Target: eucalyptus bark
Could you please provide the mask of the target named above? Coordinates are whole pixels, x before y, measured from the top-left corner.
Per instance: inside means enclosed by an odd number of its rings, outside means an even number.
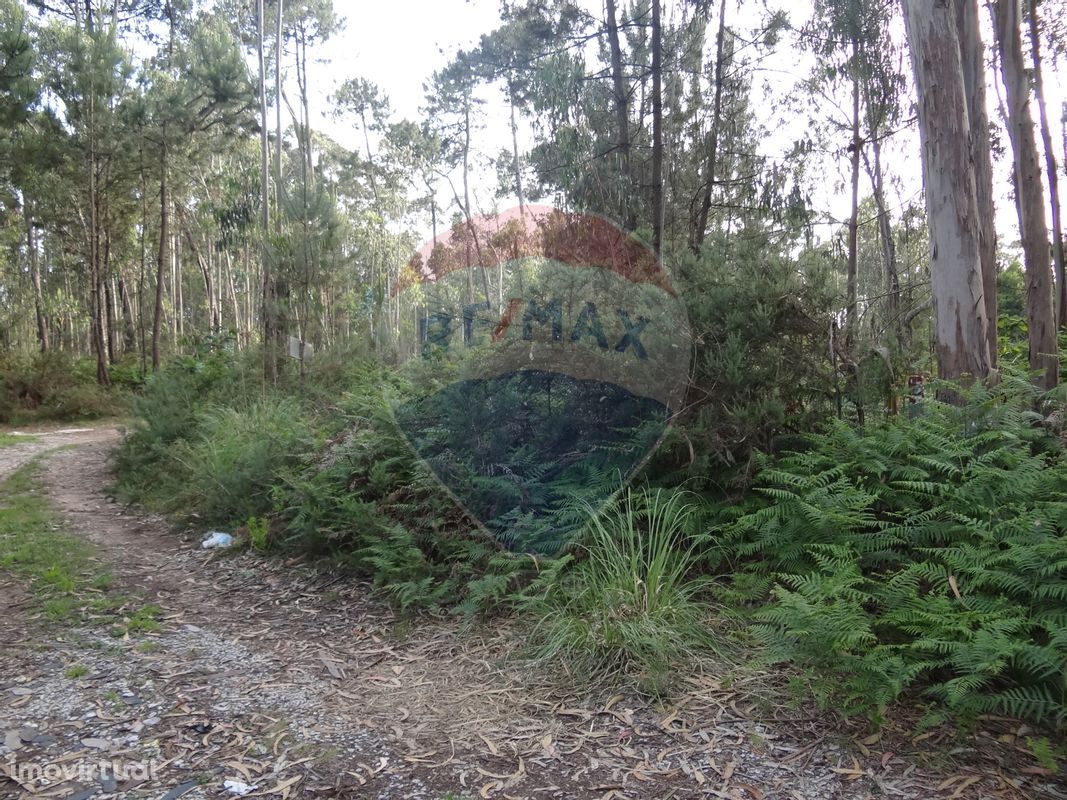
[[[1056,318],[1058,327],[1067,328],[1067,282],[1065,278],[1065,259],[1057,166],[1045,96],[1039,25],[1039,0],[1030,0],[1029,31],[1035,95],[1039,112],[1040,128],[1045,158],[1046,173],[1050,197],[1052,250],[1056,286],[1055,295]]]
[[[860,126],[861,121],[860,108],[859,47],[855,38],[852,42],[852,109],[850,153],[851,181],[851,194],[847,252],[845,344],[846,350],[851,351],[854,346],[858,319],[858,234],[860,160],[862,145]]]
[[[24,212],[27,234],[27,245],[31,278],[34,295],[34,301],[38,343],[41,352],[48,352],[50,348],[48,325],[44,312],[43,293],[37,239],[31,207],[28,199],[24,199]]]
[[[905,23],[918,97],[918,113],[930,243],[935,350],[941,379],[984,378],[992,371],[987,314],[981,268],[981,241],[975,172],[968,144],[971,134],[960,46],[951,7],[945,3],[933,3],[928,0],[902,0]]]
[[[133,308],[126,282],[120,272],[117,281],[117,287],[123,322],[123,347],[125,352],[132,352],[137,348],[136,337],[136,326]]]
[[[897,259],[896,244],[891,219],[885,194],[884,175],[881,159],[881,140],[877,132],[872,131],[871,146],[873,161],[865,157],[878,217],[879,237],[882,245],[885,271],[886,315],[886,327],[892,329],[897,343],[902,345],[904,333],[900,309],[901,292]]]
[[[513,78],[509,72],[508,81],[508,95],[510,115],[510,124],[512,144],[513,173],[514,173],[516,193],[521,217],[525,216],[525,203],[522,179],[515,110],[516,102],[516,95]]]
[[[959,43],[968,121],[967,141],[974,170],[978,220],[979,252],[984,300],[987,320],[987,333],[991,368],[995,368],[997,361],[997,302],[996,279],[997,275],[995,217],[989,120],[986,102],[986,87],[985,49],[980,34],[978,0],[955,0],[957,33]]]
[[[256,0],[257,38],[257,51],[259,75],[260,131],[260,236],[262,314],[262,337],[264,378],[269,385],[277,381],[277,365],[275,357],[275,307],[272,276],[269,261],[269,239],[270,233],[269,210],[269,166],[268,116],[266,94],[266,76],[264,46],[264,0]]]
[[[1058,357],[1048,230],[1046,223],[1043,184],[1040,172],[1038,151],[1030,105],[1030,84],[1023,53],[1021,33],[1022,16],[1019,0],[997,0],[994,7],[995,27],[1006,99],[1009,135],[1013,151],[1016,180],[1016,203],[1027,281],[1026,295],[1029,341],[1029,365],[1037,385],[1049,390],[1058,384]]]

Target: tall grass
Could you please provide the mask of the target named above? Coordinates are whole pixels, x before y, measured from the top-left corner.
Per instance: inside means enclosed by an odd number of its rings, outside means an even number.
[[[642,688],[657,694],[669,690],[674,669],[711,648],[714,642],[706,623],[710,608],[700,598],[708,583],[706,578],[694,576],[698,559],[692,538],[695,509],[684,493],[661,490],[634,491],[628,488],[617,501],[600,510],[585,505],[588,521],[584,538],[577,555],[566,556],[548,570],[526,605],[538,617],[532,639],[535,654],[541,659],[557,662],[574,674],[602,678],[623,673],[635,676]]]
[[[210,406],[199,413],[196,437],[176,443],[173,459],[181,467],[165,501],[175,510],[194,508],[202,520],[210,524],[243,523],[251,517],[263,516],[272,510],[272,493],[284,470],[297,464],[311,447],[312,435],[299,403],[292,399],[269,396],[254,401],[241,408]]]

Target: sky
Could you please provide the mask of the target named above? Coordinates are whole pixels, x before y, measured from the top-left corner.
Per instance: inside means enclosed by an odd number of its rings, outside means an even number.
[[[337,13],[347,19],[344,29],[315,52],[319,63],[311,65],[313,115],[319,119],[318,128],[348,147],[362,147],[361,133],[352,124],[333,118],[330,96],[346,78],[363,77],[379,85],[388,96],[395,118],[420,119],[425,96],[424,84],[434,71],[445,66],[458,49],[470,47],[499,23],[497,0],[394,0],[362,4],[334,0]],[[754,107],[769,110],[764,121],[770,131],[758,147],[770,158],[781,158],[790,145],[808,129],[808,114],[769,111],[797,93],[797,84],[809,75],[811,58],[799,52],[790,36],[781,41],[778,51],[760,64],[754,87]],[[827,236],[836,222],[847,218],[849,206],[847,159],[842,153],[818,156],[810,168],[813,204],[825,214]],[[913,126],[887,141],[884,159],[897,180],[890,193],[890,204],[900,209],[921,198],[921,178],[917,129]],[[490,91],[485,94],[485,125],[474,144],[484,159],[511,144],[507,107],[498,93]],[[1000,163],[996,174],[997,229],[1008,242],[1017,238],[1017,222],[1010,194],[1010,173],[1007,163]],[[1046,86],[1056,145],[1061,142],[1060,107],[1067,98],[1067,69],[1062,64],[1058,73],[1047,63]],[[473,181],[476,203],[482,211],[492,206],[496,178],[485,165]],[[748,2],[739,10],[735,4],[728,7],[727,24],[742,30],[756,27],[758,2]],[[809,0],[765,0],[768,6],[785,8],[795,26],[800,27],[811,13]],[[813,114],[826,117],[835,113],[829,100],[807,106]],[[988,96],[992,118],[997,122],[997,88],[990,82]],[[602,17],[602,3],[597,0],[582,0],[588,10]],[[993,43],[987,16],[982,13],[986,44]],[[869,194],[869,187],[864,179],[860,194]],[[530,138],[524,130],[519,147]],[[904,68],[911,69],[905,57]]]

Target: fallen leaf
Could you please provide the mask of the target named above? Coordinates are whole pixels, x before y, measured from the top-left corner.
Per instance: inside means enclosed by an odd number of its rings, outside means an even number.
[[[981,780],[981,776],[972,775],[962,781],[950,797],[950,800],[961,797],[964,790],[973,784]]]
[[[948,581],[949,585],[953,594],[958,600],[962,599],[955,576],[949,574]]]

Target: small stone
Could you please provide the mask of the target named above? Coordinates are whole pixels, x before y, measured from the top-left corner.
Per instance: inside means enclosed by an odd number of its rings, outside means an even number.
[[[97,738],[87,738],[81,740],[81,744],[86,747],[89,748],[101,750],[106,750],[111,747],[111,743],[107,739]]]
[[[10,730],[5,733],[4,744],[7,749],[14,751],[21,749],[22,745],[22,739],[19,732],[16,730]]]

